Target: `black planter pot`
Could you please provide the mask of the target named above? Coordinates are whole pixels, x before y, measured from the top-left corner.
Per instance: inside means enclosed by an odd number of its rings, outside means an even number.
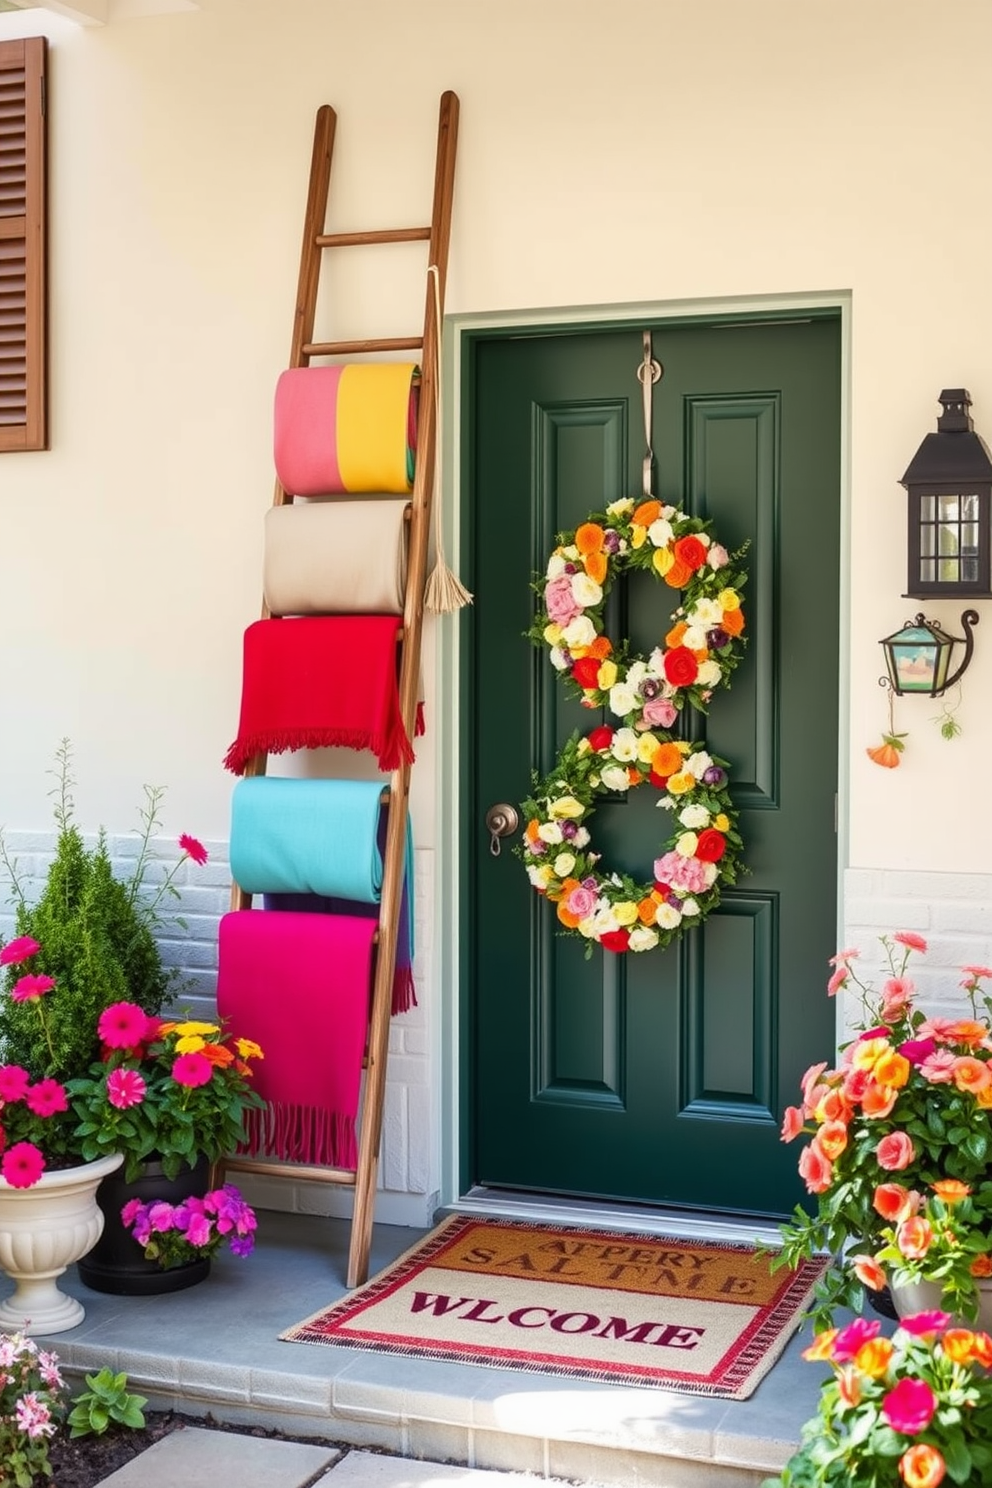
[[[166,1270],[147,1258],[119,1218],[123,1206],[135,1197],[143,1201],[164,1200],[174,1205],[191,1196],[202,1196],[209,1191],[210,1164],[204,1157],[192,1168],[182,1168],[175,1179],[166,1178],[159,1162],[146,1162],[144,1170],[132,1183],[124,1181],[121,1170],[102,1180],[97,1192],[97,1201],[105,1217],[104,1230],[96,1246],[78,1262],[79,1277],[88,1288],[101,1292],[122,1295],[147,1295],[168,1293],[184,1289],[203,1281],[210,1274],[211,1258],[200,1258]]]

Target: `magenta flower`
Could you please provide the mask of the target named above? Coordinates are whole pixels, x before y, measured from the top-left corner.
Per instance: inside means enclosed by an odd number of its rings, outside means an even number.
[[[838,1333],[833,1345],[832,1358],[836,1363],[850,1362],[864,1344],[877,1336],[881,1329],[881,1323],[877,1320],[866,1320],[862,1318],[857,1318]]]
[[[7,1103],[15,1102],[24,1098],[30,1082],[30,1074],[21,1067],[16,1065],[5,1065],[0,1067],[0,1102]]]
[[[53,977],[41,974],[26,974],[17,981],[11,990],[10,994],[13,1001],[18,1002],[37,999],[49,992],[56,986]]]
[[[24,1098],[30,1110],[37,1116],[45,1118],[68,1109],[68,1102],[66,1090],[58,1081],[52,1078],[45,1078],[27,1089]]]
[[[951,1314],[935,1309],[922,1312],[900,1319],[899,1326],[902,1330],[915,1336],[925,1336],[929,1334],[939,1333],[946,1329],[952,1321]]]
[[[213,1073],[213,1065],[201,1052],[195,1051],[179,1055],[172,1066],[172,1077],[180,1084],[190,1087],[197,1087],[209,1083]]]
[[[882,1399],[881,1412],[893,1430],[912,1436],[925,1430],[936,1412],[938,1400],[931,1386],[922,1380],[905,1377]]]
[[[40,950],[40,944],[28,936],[21,936],[7,943],[0,952],[0,965],[16,965],[28,959]]]
[[[133,1198],[126,1203],[122,1208],[120,1217],[123,1224],[128,1227],[132,1225],[138,1216],[143,1207],[142,1201],[137,1198]]]
[[[158,1201],[151,1204],[149,1208],[148,1219],[151,1230],[157,1232],[165,1232],[173,1227],[175,1210],[173,1206],[165,1201]]]
[[[146,1081],[137,1071],[121,1068],[111,1071],[107,1078],[107,1094],[110,1104],[120,1110],[126,1110],[143,1102],[147,1091]]]
[[[908,1040],[899,1045],[897,1052],[910,1061],[914,1066],[921,1066],[935,1054],[937,1046],[932,1039],[923,1039],[919,1040]]]
[[[45,1169],[45,1163],[41,1151],[32,1143],[24,1141],[15,1144],[6,1150],[0,1162],[0,1172],[8,1184],[14,1188],[27,1188],[33,1186],[41,1177]]]
[[[212,1237],[212,1229],[211,1222],[207,1216],[202,1214],[191,1214],[186,1231],[186,1238],[189,1244],[197,1247],[207,1245]]]
[[[144,1010],[134,1003],[123,1001],[108,1006],[99,1017],[97,1028],[98,1034],[103,1043],[110,1048],[131,1049],[141,1045],[145,1038],[148,1022],[148,1018]]]
[[[208,852],[199,840],[185,833],[178,838],[178,846],[191,860],[199,866],[204,865],[208,859]]]
[[[43,1436],[51,1436],[55,1430],[55,1424],[52,1420],[48,1405],[38,1397],[37,1392],[31,1391],[26,1393],[15,1402],[15,1415],[18,1428],[27,1434],[30,1439],[36,1439]]]

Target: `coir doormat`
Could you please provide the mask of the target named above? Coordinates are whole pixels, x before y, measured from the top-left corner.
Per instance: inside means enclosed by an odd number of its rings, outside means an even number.
[[[795,1271],[770,1272],[768,1258],[745,1246],[458,1216],[449,1219],[363,1287],[280,1335],[283,1340],[341,1346],[669,1389],[697,1395],[746,1399],[780,1354],[798,1324],[825,1262],[805,1262]]]

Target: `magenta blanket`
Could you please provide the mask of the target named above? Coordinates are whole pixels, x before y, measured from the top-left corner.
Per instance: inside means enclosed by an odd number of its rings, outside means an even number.
[[[376,921],[364,917],[242,909],[222,916],[219,929],[218,1013],[236,1036],[250,1037],[262,1047],[264,1058],[256,1064],[255,1085],[267,1108],[249,1112],[247,1151],[288,1161],[352,1169],[358,1164],[355,1130],[367,1033]]]

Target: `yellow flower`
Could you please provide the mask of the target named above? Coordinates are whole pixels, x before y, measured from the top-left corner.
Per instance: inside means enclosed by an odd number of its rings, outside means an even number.
[[[591,746],[587,737],[583,737],[576,747],[576,753],[579,758],[586,754],[591,752]]]
[[[713,826],[717,831],[725,832],[729,830],[731,824],[729,819],[725,813],[719,813],[714,819]]]
[[[660,575],[664,575],[669,572],[674,563],[674,556],[672,550],[667,547],[657,549],[653,556],[653,566]]]
[[[585,813],[585,807],[571,795],[565,795],[549,803],[549,815],[553,817],[564,817],[568,819],[577,819]]]
[[[723,611],[730,611],[739,609],[741,604],[740,597],[735,590],[728,588],[719,593],[717,600]]]
[[[605,660],[601,663],[597,676],[597,683],[599,688],[605,691],[612,687],[617,678],[618,670],[614,661]]]
[[[699,839],[695,832],[684,832],[676,841],[674,845],[675,852],[686,858],[692,858],[695,854]],[[671,788],[671,781],[668,786]]]
[[[648,732],[640,736],[637,747],[637,758],[643,763],[650,764],[659,746],[659,741],[652,733]]]
[[[214,1034],[220,1031],[218,1025],[203,1022],[191,1021],[171,1025],[174,1031],[181,1036],[204,1035]]]
[[[240,1056],[245,1059],[258,1058],[264,1058],[263,1051],[257,1043],[249,1039],[243,1038],[237,1038],[235,1041],[235,1046]]]
[[[639,524],[632,524],[631,545],[633,549],[638,549],[643,546],[647,536],[647,528]]]
[[[543,637],[546,642],[551,645],[555,645],[559,644],[562,638],[562,627],[557,623],[551,622],[544,628]]]
[[[694,776],[689,771],[683,771],[668,777],[667,788],[670,793],[674,795],[682,794],[692,790],[696,787],[697,783]]]
[[[175,1045],[175,1051],[182,1054],[196,1052],[202,1049],[205,1045],[205,1039],[196,1034],[187,1034],[177,1039]]]
[[[613,905],[613,911],[616,919],[621,926],[627,926],[635,923],[638,919],[637,905],[633,902],[625,901]]]

